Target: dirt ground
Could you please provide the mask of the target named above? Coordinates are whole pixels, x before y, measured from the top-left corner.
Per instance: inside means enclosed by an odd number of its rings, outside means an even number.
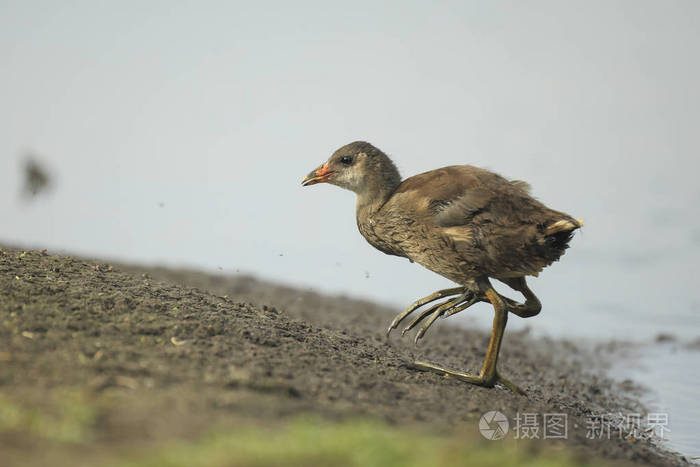
[[[592,353],[567,340],[534,339],[523,333],[506,332],[499,365],[500,372],[528,391],[526,398],[501,387],[486,389],[413,369],[411,362],[419,358],[473,371],[479,370],[489,338],[485,333],[460,329],[442,320],[430,330],[418,348],[410,335],[401,339],[396,332],[389,341],[383,333],[396,312],[365,301],[326,296],[238,276],[224,277],[192,271],[107,264],[59,255],[0,247],[0,448],[2,465],[42,465],[49,455],[53,465],[74,465],[137,446],[176,438],[192,439],[214,426],[251,425],[265,426],[303,413],[331,420],[362,416],[377,418],[393,426],[420,426],[437,433],[452,433],[456,427],[476,427],[481,414],[495,409],[512,418],[518,413],[567,413],[568,440],[543,442],[564,444],[586,458],[593,456],[645,465],[685,465],[684,461],[644,439],[587,439],[587,415],[644,410],[601,373]]]

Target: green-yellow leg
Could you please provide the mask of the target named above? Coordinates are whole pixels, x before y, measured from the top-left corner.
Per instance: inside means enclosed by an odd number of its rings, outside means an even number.
[[[389,335],[392,330],[396,328],[401,321],[414,311],[424,305],[438,299],[463,293],[464,287],[457,287],[455,288],[440,290],[430,295],[415,301],[401,313],[396,316],[387,330],[386,334]]]
[[[492,334],[481,371],[478,376],[446,368],[426,362],[416,361],[414,364],[417,369],[451,376],[466,382],[486,387],[493,387],[496,383],[500,383],[517,393],[522,395],[526,394],[523,390],[513,383],[498,374],[497,369],[497,362],[501,344],[508,316],[508,309],[506,304],[502,298],[493,288],[487,279],[479,281],[480,287],[494,307],[494,318]]]
[[[522,293],[526,300],[524,304],[520,304],[504,297],[508,306],[509,311],[520,317],[525,318],[536,316],[541,310],[541,303],[532,291],[528,287],[524,277],[511,279],[501,280],[510,287]]]
[[[444,311],[453,307],[460,303],[466,295],[462,294],[455,298],[446,300],[446,301],[435,304],[423,311],[402,330],[402,337],[407,332],[411,330],[427,316],[437,314],[438,316],[444,312]]]

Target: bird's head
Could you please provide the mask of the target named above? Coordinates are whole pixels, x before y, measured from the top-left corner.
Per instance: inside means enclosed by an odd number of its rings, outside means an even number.
[[[387,189],[393,190],[400,182],[400,175],[392,161],[380,150],[369,143],[361,141],[357,141],[346,145],[336,150],[326,162],[309,173],[302,181],[303,187],[319,183],[330,183],[362,195],[366,193]]]

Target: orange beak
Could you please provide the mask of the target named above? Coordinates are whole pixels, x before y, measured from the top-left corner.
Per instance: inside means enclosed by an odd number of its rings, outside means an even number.
[[[329,176],[336,171],[331,170],[328,162],[327,162],[311,172],[303,178],[302,183],[303,186],[307,186],[319,183],[324,183],[329,181]]]

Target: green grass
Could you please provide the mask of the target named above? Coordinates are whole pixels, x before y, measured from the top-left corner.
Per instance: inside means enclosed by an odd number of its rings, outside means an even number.
[[[130,467],[229,466],[419,466],[461,466],[476,465],[485,467],[510,465],[539,467],[587,465],[566,451],[554,448],[543,443],[519,443],[513,440],[485,441],[476,433],[459,433],[444,437],[411,429],[393,427],[383,423],[364,420],[355,420],[333,423],[307,418],[301,418],[273,429],[245,428],[223,433],[213,433],[195,442],[172,442],[148,452],[132,453],[115,464]],[[590,465],[601,465],[600,461],[590,460]]]
[[[96,415],[96,410],[86,402],[80,392],[64,390],[56,392],[49,397],[44,407],[31,407],[20,403],[1,393],[0,394],[0,433],[4,432],[27,433],[42,439],[63,443],[78,443],[90,441],[92,425]]]
[[[281,420],[265,425],[261,422],[245,423],[240,427],[214,430],[196,440],[171,439],[143,443],[137,448],[103,439],[96,445],[91,444],[100,437],[95,435],[96,421],[100,412],[100,403],[85,396],[78,390],[61,389],[52,393],[39,405],[30,405],[0,393],[0,434],[11,433],[33,437],[38,441],[44,440],[64,454],[56,465],[77,465],[81,462],[80,446],[92,446],[90,464],[120,467],[317,466],[409,466],[520,466],[545,467],[583,465],[602,465],[599,460],[587,458],[585,462],[562,444],[549,441],[517,441],[510,438],[497,441],[487,441],[477,432],[475,420],[447,435],[439,435],[422,427],[402,427],[364,418],[339,421],[329,421],[306,416],[285,421]]]

